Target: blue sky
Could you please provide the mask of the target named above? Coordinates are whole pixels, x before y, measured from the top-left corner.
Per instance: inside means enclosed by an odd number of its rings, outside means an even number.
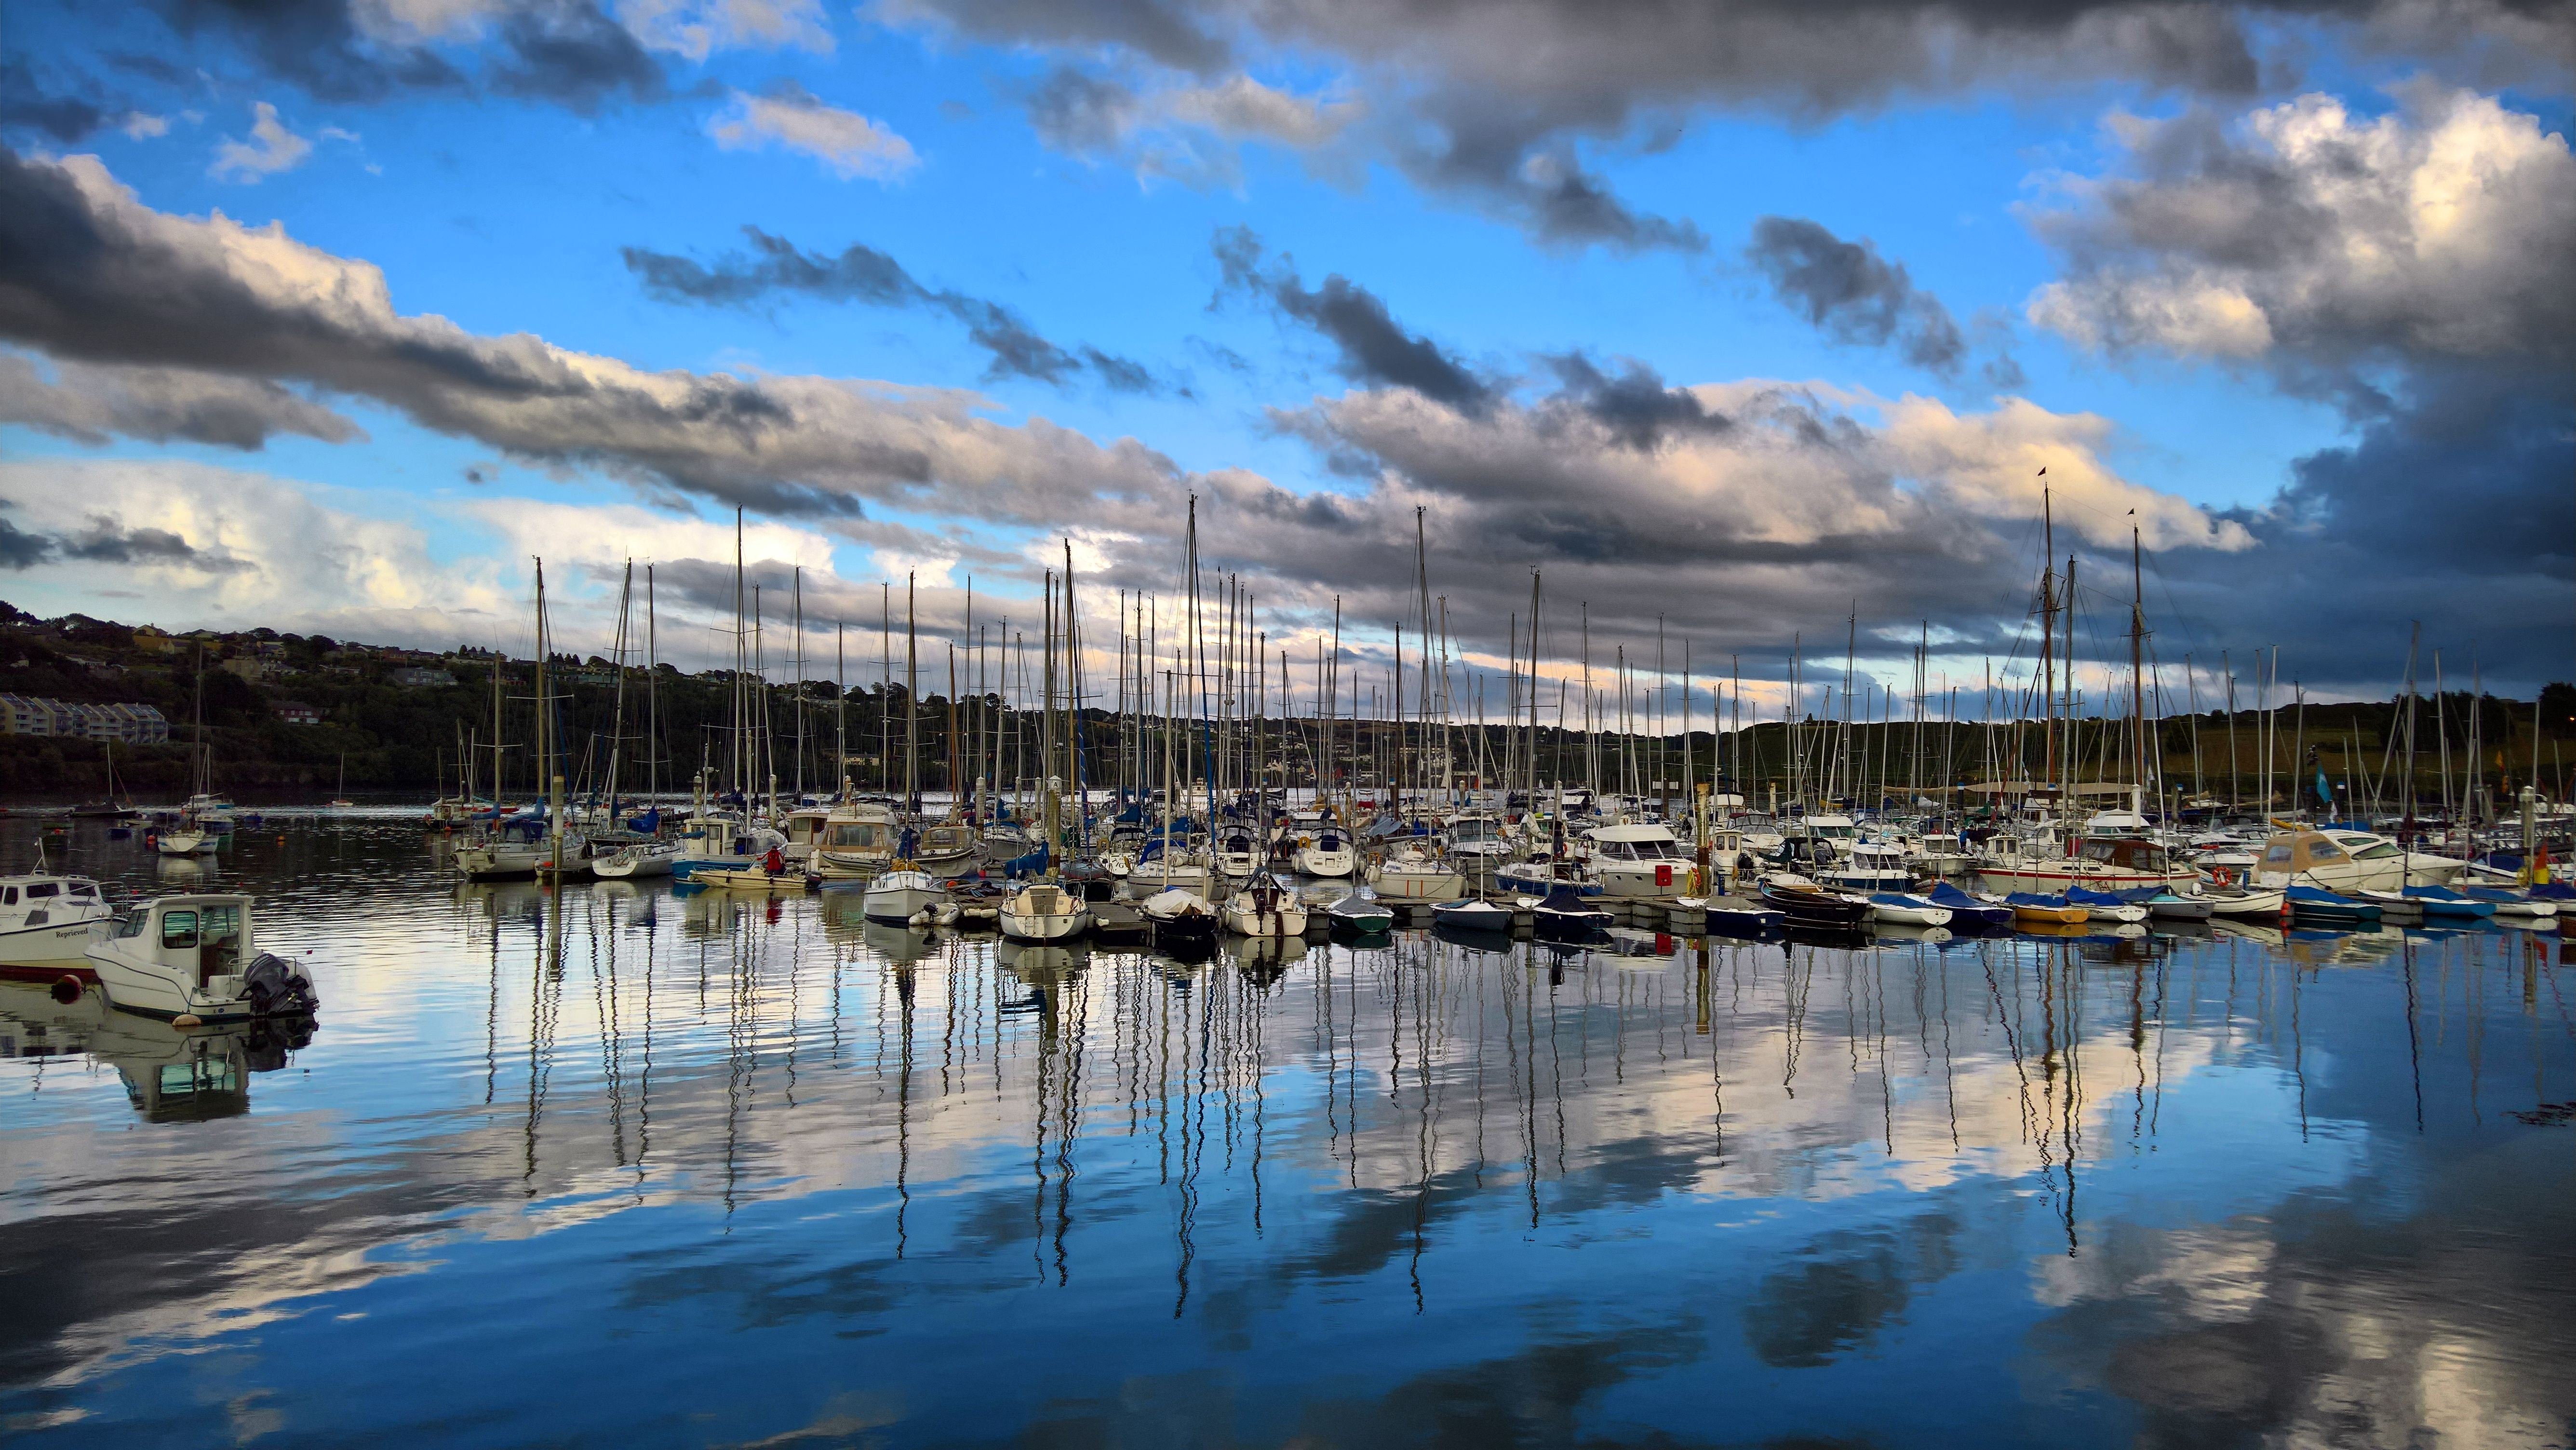
[[[2252,9],[2196,12],[2227,33],[2181,61],[2116,38],[2181,12],[2111,3],[2043,22],[1986,17],[1947,39],[1961,59],[1911,69],[1865,26],[1940,33],[1961,12],[1636,9],[1634,35],[1586,36],[1541,4],[1501,8],[1472,36],[1432,12],[1109,5],[1033,19],[993,5],[724,0],[592,8],[586,0],[322,1],[287,8],[15,6],[4,141],[38,180],[88,154],[148,212],[201,231],[213,212],[383,275],[392,314],[658,371],[966,390],[1008,450],[1053,426],[1141,471],[1055,487],[1044,459],[961,455],[893,483],[663,456],[482,426],[325,360],[206,354],[135,302],[137,341],[0,311],[0,341],[33,372],[0,412],[13,602],[32,610],[450,640],[507,638],[534,551],[592,564],[566,628],[597,627],[598,569],[646,516],[710,526],[649,539],[666,563],[723,564],[732,504],[811,541],[809,590],[839,609],[907,566],[994,598],[1035,596],[1035,551],[1072,532],[1108,587],[1171,590],[1178,494],[1202,492],[1211,565],[1241,572],[1295,634],[1346,593],[1364,618],[1404,608],[1412,502],[1434,511],[1434,575],[1470,648],[1499,655],[1510,604],[1538,566],[1632,641],[1662,613],[1703,652],[1776,655],[1792,631],[1945,629],[1961,671],[2010,644],[2038,568],[2029,465],[2052,459],[2076,545],[2125,564],[2126,510],[2145,506],[2175,646],[2288,642],[2331,688],[2384,689],[2412,617],[2463,651],[2478,639],[2508,683],[2564,673],[2571,585],[2567,344],[2546,325],[2568,309],[2565,11],[2500,11],[2407,44],[2398,12],[2316,24]],[[628,249],[714,268],[749,255],[749,227],[825,262],[856,244],[890,257],[932,301],[885,307],[779,286],[729,306],[654,295]],[[171,386],[171,368],[328,407],[353,427],[213,429],[97,402]],[[1087,346],[1145,369],[1147,391],[1113,389],[1096,368],[998,376],[956,307],[990,304],[1075,357]],[[1330,277],[1471,394],[1442,402],[1315,310]],[[1606,405],[1549,361],[1573,353],[1710,423],[1621,441]],[[311,502],[318,530],[387,526],[299,571],[239,475]],[[2402,198],[2459,186],[2513,245],[2468,247]],[[1809,224],[1833,275],[1784,283],[1780,254],[1750,252],[1763,217]],[[1571,163],[1615,221],[1555,226],[1531,201]],[[1258,237],[1264,282],[1230,286],[1214,245],[1232,227]],[[2439,399],[2494,396],[2498,376],[2522,412],[2463,423]],[[2380,192],[2365,203],[2332,192],[2334,165],[2358,156]],[[798,118],[868,139],[858,152],[790,134]],[[591,510],[513,529],[513,501]],[[23,246],[0,287],[48,288]],[[1519,26],[1554,70],[1494,50]],[[1949,351],[1930,360],[1906,341],[1927,315]],[[1319,492],[1347,501],[1330,515],[1280,519]],[[2428,456],[2480,480],[2452,499]],[[2324,579],[2375,580],[2363,610]]]

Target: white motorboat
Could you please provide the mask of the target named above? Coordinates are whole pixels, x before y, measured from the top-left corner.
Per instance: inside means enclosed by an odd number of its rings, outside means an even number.
[[[1007,899],[1000,912],[1000,925],[1003,935],[1016,940],[1045,942],[1064,940],[1078,935],[1089,926],[1088,910],[1078,894],[1053,881],[1037,881],[1024,885]]]
[[[1368,872],[1367,883],[1383,898],[1405,901],[1441,902],[1458,900],[1466,890],[1465,876],[1450,864],[1441,861],[1415,847],[1404,847]]]
[[[869,921],[894,925],[936,925],[939,908],[949,905],[949,894],[942,881],[921,870],[896,870],[877,876],[864,888],[862,912]]]
[[[1266,872],[1229,896],[1222,907],[1225,928],[1239,935],[1253,937],[1302,937],[1308,922],[1308,912],[1292,891]]]
[[[1915,881],[1915,872],[1902,845],[1873,839],[1858,839],[1845,843],[1843,860],[1818,867],[1812,877],[1824,885],[1865,893],[1907,894]]]
[[[57,876],[42,871],[0,878],[0,977],[49,982],[68,975],[86,980],[95,978],[86,955],[98,925],[115,916],[95,882],[87,878]]]
[[[1601,896],[1645,900],[1670,900],[1688,890],[1693,862],[1668,827],[1652,824],[1614,824],[1587,831],[1589,875],[1600,883]]]
[[[163,896],[137,905],[111,931],[93,941],[86,955],[108,1001],[118,1009],[173,1020],[182,1024],[256,1017],[309,1015],[319,1008],[319,994],[300,965],[255,950],[253,899],[248,895]]]
[[[679,842],[643,841],[631,843],[590,861],[592,873],[596,878],[612,880],[664,877],[671,875],[682,848]]]
[[[2309,885],[2344,894],[2364,889],[2399,890],[2408,885],[2450,885],[2468,868],[2464,860],[2405,849],[2398,841],[2374,833],[2340,829],[2316,830],[2298,829],[2273,834],[2262,847],[2252,884],[2267,888]]]
[[[1130,876],[1136,865],[1135,853],[1122,848],[1112,848],[1099,853],[1096,859],[1103,871],[1114,880],[1125,880]]]

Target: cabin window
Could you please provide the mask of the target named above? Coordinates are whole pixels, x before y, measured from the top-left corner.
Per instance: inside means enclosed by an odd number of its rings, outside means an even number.
[[[149,913],[142,911],[135,911],[120,919],[116,927],[115,935],[120,938],[129,938],[141,936],[149,922]]]
[[[19,889],[13,886],[5,888],[0,888],[0,903],[11,905],[19,904]]]
[[[171,909],[162,915],[161,944],[164,949],[193,949],[198,945],[199,917],[194,910]]]
[[[2264,860],[2267,865],[2286,865],[2291,861],[2293,854],[2292,846],[2286,844],[2277,844],[2266,849]]]
[[[2400,849],[2395,843],[2381,842],[2367,847],[2354,853],[2354,860],[2378,860],[2391,858],[2400,854]]]
[[[70,886],[66,893],[73,897],[94,897],[97,893],[96,885],[89,883],[78,883]]]
[[[55,883],[42,883],[29,886],[25,891],[29,899],[42,899],[57,896],[60,892],[60,886]]]

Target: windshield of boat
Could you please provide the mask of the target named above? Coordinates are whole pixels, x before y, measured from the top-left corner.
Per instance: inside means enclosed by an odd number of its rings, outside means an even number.
[[[149,911],[138,909],[126,915],[118,921],[114,934],[117,938],[129,938],[139,936],[144,932],[149,921]]]

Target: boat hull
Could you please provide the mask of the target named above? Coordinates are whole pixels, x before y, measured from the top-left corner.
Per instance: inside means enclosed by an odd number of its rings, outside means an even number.
[[[1462,874],[1453,870],[1435,868],[1428,870],[1389,866],[1370,873],[1368,884],[1383,898],[1408,901],[1436,902],[1457,900],[1465,894],[1466,884]]]

